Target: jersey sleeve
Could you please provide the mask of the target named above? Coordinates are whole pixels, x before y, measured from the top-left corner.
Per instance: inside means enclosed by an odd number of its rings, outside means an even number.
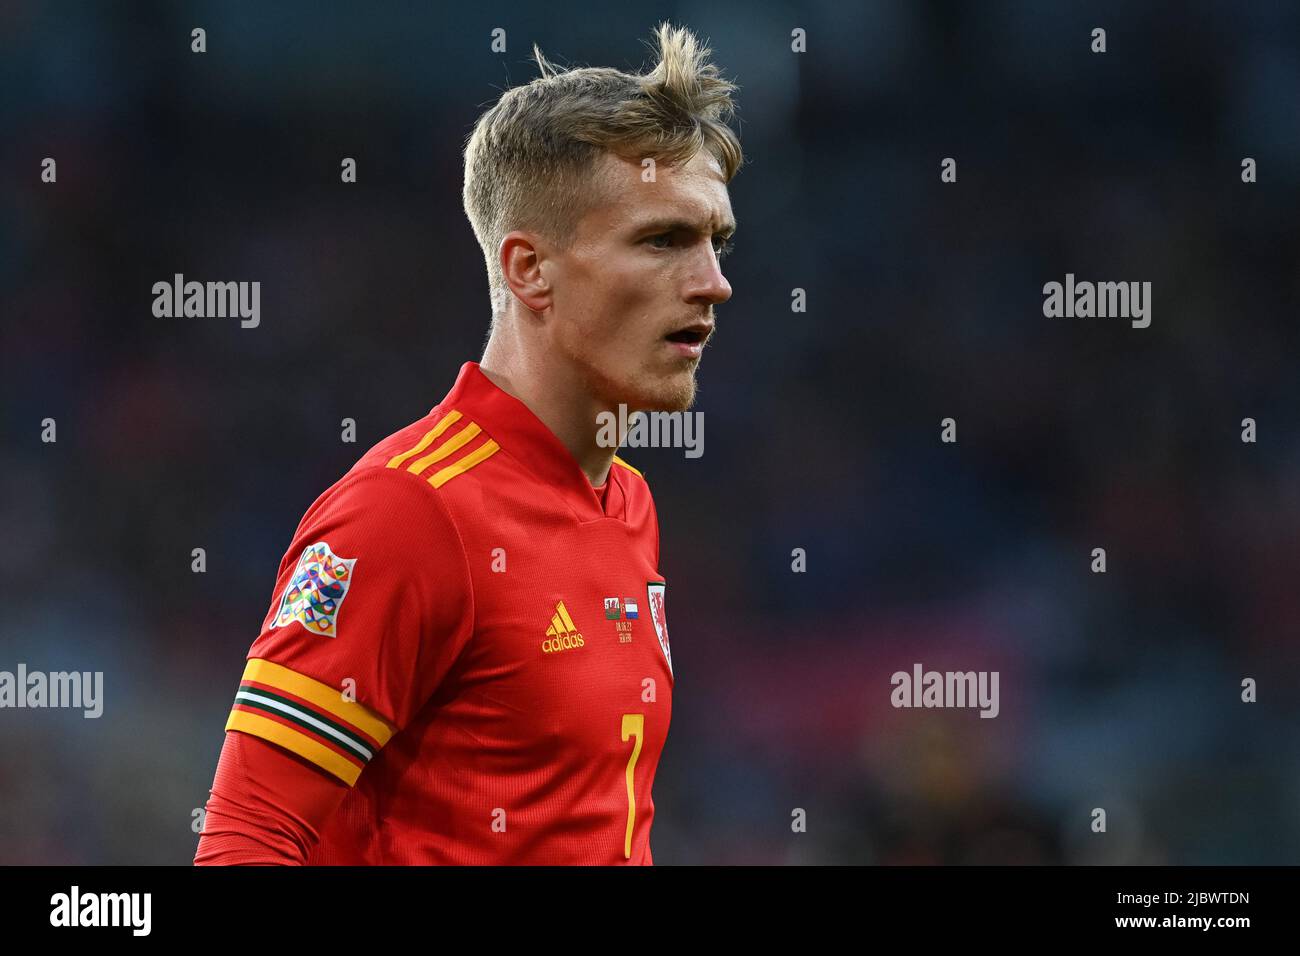
[[[271,606],[251,650],[225,729],[257,736],[291,752],[350,786],[384,745],[412,719],[447,675],[473,631],[472,581],[458,530],[436,491],[406,473],[373,467],[347,476],[318,499],[301,522],[280,567]]]
[[[350,789],[335,776],[321,773],[319,769],[257,736],[228,731],[205,809],[204,822],[193,863],[197,866],[218,865],[303,865],[319,840],[320,832]]]

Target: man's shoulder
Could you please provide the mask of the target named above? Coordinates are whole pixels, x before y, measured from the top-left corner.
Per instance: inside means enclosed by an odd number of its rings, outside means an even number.
[[[392,433],[367,450],[330,491],[340,491],[346,488],[353,494],[383,497],[396,496],[406,501],[450,504],[449,493],[483,478],[494,470],[488,465],[500,449],[496,441],[465,413],[442,404],[431,409],[429,413]]]
[[[494,486],[498,492],[508,485],[517,494],[533,494],[530,485],[536,481],[471,415],[441,404],[427,414],[392,433],[368,449],[322,496],[318,504],[341,497],[390,510],[434,509],[459,523],[482,510],[485,486]],[[652,516],[656,507],[645,470],[616,454],[611,465],[611,477],[616,477],[628,504],[629,516],[649,512]]]

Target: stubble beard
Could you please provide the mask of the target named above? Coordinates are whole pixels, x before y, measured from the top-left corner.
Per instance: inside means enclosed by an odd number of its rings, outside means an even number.
[[[664,412],[684,412],[694,404],[697,390],[696,372],[699,362],[693,362],[687,368],[668,374],[655,375],[647,372],[641,372],[622,390],[624,396],[616,399],[615,404],[620,402],[627,405],[629,411]]]
[[[595,396],[601,408],[616,412],[620,404],[626,407],[628,414],[638,411],[680,412],[688,410],[694,403],[697,391],[696,372],[699,362],[694,362],[687,368],[668,373],[657,373],[647,370],[635,370],[626,379],[614,378],[593,365],[583,363],[589,394]]]

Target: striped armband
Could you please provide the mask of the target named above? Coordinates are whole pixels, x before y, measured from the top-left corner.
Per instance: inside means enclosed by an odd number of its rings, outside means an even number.
[[[255,658],[248,661],[225,729],[248,733],[283,747],[337,777],[349,786],[353,785],[374,754],[386,744],[396,729],[361,703],[344,699],[342,691],[269,661]]]

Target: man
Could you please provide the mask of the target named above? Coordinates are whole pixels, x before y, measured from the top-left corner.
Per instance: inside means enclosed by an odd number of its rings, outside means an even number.
[[[713,330],[713,308],[732,294],[719,263],[735,225],[726,187],[744,159],[728,125],[733,90],[688,30],[658,27],[659,64],[642,76],[597,67],[560,71],[534,50],[543,76],[506,94],[478,121],[465,150],[464,206],[486,258],[493,309],[491,332],[481,363],[466,362],[449,394],[423,418],[380,442],[309,508],[281,564],[271,606],[251,650],[229,720],[195,863],[424,864],[651,864],[652,782],[669,726],[673,682],[656,511],[643,475],[598,442],[600,414],[617,410],[682,411],[694,402],[696,367]]]

